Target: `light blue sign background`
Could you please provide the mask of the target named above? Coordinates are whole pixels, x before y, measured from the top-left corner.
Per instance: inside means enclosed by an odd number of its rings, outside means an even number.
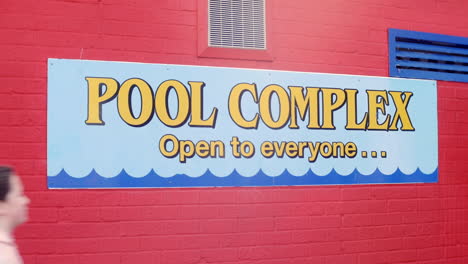
[[[292,185],[382,183],[421,182],[437,182],[438,155],[437,150],[437,90],[435,81],[363,76],[195,66],[55,59],[49,59],[48,78],[48,172],[50,188],[80,188],[237,186]],[[407,108],[415,131],[380,131],[346,130],[346,106],[334,112],[334,124],[337,130],[310,130],[306,128],[307,122],[299,121],[300,129],[270,129],[260,121],[258,129],[244,129],[237,126],[228,115],[228,99],[231,88],[240,83],[256,83],[259,95],[264,87],[270,84],[279,84],[285,89],[289,86],[358,89],[357,121],[361,120],[367,110],[367,90],[409,91],[414,93]],[[214,107],[219,109],[215,127],[190,127],[186,124],[178,128],[166,127],[156,116],[144,127],[134,127],[127,125],[118,114],[116,100],[110,101],[102,106],[102,118],[105,122],[104,126],[86,125],[88,88],[85,77],[115,78],[121,85],[126,79],[137,78],[145,80],[155,90],[163,81],[171,79],[178,80],[188,87],[188,81],[203,81],[206,85],[203,91],[204,118],[208,117]],[[260,152],[260,144],[265,141],[355,142],[359,151],[355,158],[324,158],[320,156],[312,164],[307,160],[308,150],[304,158],[264,158]],[[220,140],[225,143],[226,158],[200,158],[196,156],[181,164],[178,158],[166,158],[159,151],[159,139],[166,134],[172,134],[182,140]],[[254,143],[257,153],[251,158],[233,158],[229,142],[235,135],[242,141],[248,140]],[[245,95],[242,104],[246,119],[252,118],[258,111],[258,105],[254,104],[250,96]],[[133,92],[133,106],[139,110],[139,93]],[[177,104],[174,93],[169,97],[170,108],[175,109]],[[387,113],[393,115],[395,109],[389,96],[390,105],[386,106]],[[278,102],[273,96],[272,105],[273,112],[278,112]],[[279,176],[292,179],[279,182],[274,179]],[[378,151],[378,158],[370,157],[370,151]],[[368,158],[361,157],[361,151],[368,151]],[[380,157],[380,151],[387,151],[387,158]],[[382,124],[386,116],[379,115],[379,120]],[[317,182],[303,177],[316,177]],[[261,174],[264,180],[255,181]]]

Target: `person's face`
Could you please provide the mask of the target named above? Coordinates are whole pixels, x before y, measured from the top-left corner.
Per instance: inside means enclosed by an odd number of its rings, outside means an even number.
[[[10,220],[14,227],[25,222],[28,218],[28,210],[27,206],[30,200],[24,195],[23,190],[23,186],[19,177],[13,174],[10,179],[10,189],[6,197],[5,201],[1,202],[2,203],[3,214],[7,216]]]

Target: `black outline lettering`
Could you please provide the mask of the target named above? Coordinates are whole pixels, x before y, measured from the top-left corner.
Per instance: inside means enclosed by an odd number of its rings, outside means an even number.
[[[322,106],[321,104],[322,110],[321,116],[322,118],[322,124],[320,125],[320,129],[329,130],[336,130],[336,127],[334,123],[334,112],[342,108],[347,102],[346,93],[343,89],[339,88],[330,88],[322,87],[321,89],[320,87],[321,98]],[[331,125],[334,127],[332,128],[323,128],[325,116],[324,118],[324,102],[323,89],[339,90],[343,91],[344,95],[344,100],[342,104],[337,108],[331,111]],[[331,104],[332,105],[337,102],[333,100],[333,96],[335,96],[336,100],[338,98],[335,92],[333,95],[332,93]]]
[[[256,118],[255,126],[253,127],[244,127],[238,124],[234,119],[231,114],[231,108],[229,103],[232,95],[233,89],[235,87],[242,84],[253,85],[254,87],[255,94],[250,93],[258,107],[258,95],[256,83],[248,84],[250,83],[238,83],[231,88],[230,93],[228,99],[228,107],[229,115],[232,121],[239,127],[246,129],[257,129],[259,121],[258,112],[257,112],[252,120],[246,120],[243,114],[242,115],[241,99],[244,93],[247,92],[251,92],[248,90],[244,89],[239,93],[237,105],[239,106],[239,113],[242,119],[246,122],[253,122]]]
[[[251,141],[245,140],[247,141],[244,141],[240,142],[240,146],[239,146],[241,150],[240,153],[242,157],[246,158],[250,158],[254,156],[256,151],[255,146]],[[249,149],[250,151],[251,149],[251,154],[247,155],[245,155],[241,152],[245,152],[246,147],[243,147],[244,144],[246,144]],[[248,154],[247,152],[246,154]],[[249,144],[251,145],[248,145]]]
[[[188,91],[186,86],[181,82],[179,80],[173,79],[168,79],[160,83],[154,95],[154,108],[156,115],[161,122],[163,124],[168,127],[170,127],[177,128],[182,126],[186,123],[188,119],[191,114],[191,95]],[[157,109],[156,94],[158,92],[162,84],[163,84],[169,81],[174,81],[180,83],[184,88],[187,93],[188,97],[188,110],[187,114],[183,120],[177,125],[169,125],[162,121],[157,112],[156,107]],[[180,104],[179,93],[178,95],[177,89],[173,86],[168,86],[167,91],[165,95],[166,113],[170,120],[174,121],[179,116]],[[176,117],[174,120],[172,117],[168,108],[169,107],[168,100],[171,89],[174,89],[177,95],[177,112]]]
[[[85,79],[88,85],[87,86],[87,90],[88,94],[87,99],[87,117],[84,124],[89,125],[104,126],[106,121],[102,120],[102,104],[104,104],[114,99],[118,95],[120,88],[120,84],[116,79],[107,77],[94,77],[86,76]],[[99,119],[102,123],[101,124],[93,123],[87,123],[87,120],[89,120],[89,103],[90,99],[89,88],[89,82],[87,78],[102,79],[110,79],[114,80],[117,84],[117,89],[115,94],[107,100],[104,101],[99,104]],[[106,92],[107,90],[107,86],[101,83],[99,86],[99,92],[100,96],[104,95],[101,93],[104,86],[106,86]]]
[[[307,126],[308,129],[320,129],[319,118],[320,118],[319,114],[320,110],[318,106],[319,100],[319,94],[321,88],[315,87],[306,87],[306,93],[304,96],[304,87],[298,86],[288,86],[290,93],[290,112],[291,110],[290,118],[290,122],[288,127],[291,129],[299,129],[298,123],[293,124],[293,115],[296,122],[297,122],[296,114],[299,109],[299,114],[300,120],[305,121],[306,115],[306,110],[309,109],[309,120]],[[317,90],[317,101],[315,102],[317,106],[316,117],[318,127],[309,127],[311,124],[312,115],[311,104],[311,99],[306,101],[306,98],[309,98],[309,91],[311,93],[312,88]],[[303,115],[298,107],[297,103],[293,103],[293,97],[291,88],[300,88],[301,90],[302,98],[305,104],[305,107]],[[299,102],[296,99],[295,102]]]
[[[387,90],[374,90],[368,89],[366,91],[368,99],[367,101],[368,103],[368,113],[369,115],[368,122],[366,130],[373,131],[388,131],[389,126],[391,118],[391,115],[387,114],[385,109],[385,105],[390,105],[389,104],[388,99],[388,94]],[[369,113],[370,109],[370,104],[369,95],[368,91],[379,92],[380,92],[384,91],[387,95],[387,100],[386,100],[381,96],[377,96],[376,99],[378,100],[379,97],[381,97],[384,103],[383,110],[378,108],[376,108],[376,125],[381,126],[387,122],[389,123],[386,129],[375,129],[369,128],[370,124],[371,117]],[[381,125],[378,121],[379,110],[381,111],[383,115],[387,115],[387,117],[383,123]],[[382,102],[377,100],[376,105],[378,102],[379,104]]]
[[[393,116],[393,120],[390,122],[388,130],[392,131],[396,131],[398,130],[397,123],[395,125],[395,129],[390,129],[392,126],[394,122],[398,122],[397,117],[400,121],[400,131],[415,131],[414,125],[413,124],[411,120],[411,116],[410,116],[407,108],[413,95],[414,95],[413,92],[405,91],[404,92],[398,91],[388,91],[388,92],[394,103],[395,107],[395,112]],[[405,94],[405,99],[402,100],[402,104],[403,104],[407,97],[406,93],[409,93],[408,97],[409,96],[404,108],[408,118],[410,125],[413,129],[403,129],[403,124],[401,121],[400,114],[396,115],[398,113],[400,113],[399,109],[396,104],[393,96],[392,93],[394,93],[397,92],[401,93],[399,99],[401,99],[401,94]]]
[[[277,92],[276,90],[271,90],[267,101],[268,101],[268,113],[271,120],[274,124],[278,123],[280,120],[282,111],[281,108],[281,97]],[[260,113],[260,117],[265,125],[270,128],[276,130],[281,129],[286,126],[286,125],[290,119],[291,109],[290,103],[291,104],[290,96],[282,86],[278,84],[269,84],[263,88],[259,98],[259,112],[260,112],[261,106],[260,104],[262,100],[263,94],[268,87],[273,86],[277,86],[281,88],[285,93],[288,99],[288,105],[287,118],[282,125],[276,128],[274,127],[269,126],[263,117],[264,116]],[[279,116],[277,121],[275,121],[272,115],[271,100],[273,92],[277,95],[279,103]]]
[[[218,109],[215,106],[209,118],[208,116],[208,119],[204,120],[203,120],[204,110],[204,101],[203,90],[206,85],[205,82],[201,82],[202,84],[200,87],[200,93],[201,91],[200,99],[200,103],[201,107],[200,112],[200,121],[205,121],[209,120],[214,114],[213,120],[214,118],[213,124],[212,126],[204,125],[192,125],[191,123],[193,119],[193,115],[192,108],[190,108],[189,114],[191,118],[188,124],[188,126],[193,127],[210,127],[214,129],[216,125]],[[190,92],[190,106],[193,107],[192,100],[193,95]],[[188,84],[191,90],[192,87],[190,83],[192,82],[196,82],[201,83],[197,81],[188,81]]]
[[[368,112],[366,112],[363,118],[359,124],[358,124],[355,119],[354,121],[358,127],[360,125],[364,122],[364,118],[366,123],[364,129],[362,129],[348,128],[348,111],[350,108],[349,104],[348,103],[348,95],[347,91],[350,90],[356,91],[354,98],[355,99],[354,110],[355,114],[356,112],[355,118],[357,118],[357,95],[359,92],[359,90],[355,89],[344,89],[346,97],[346,106],[347,104],[346,111],[346,124],[345,129],[348,130],[362,130],[366,131],[369,124]],[[368,105],[367,109],[369,109],[369,105]],[[369,104],[369,100],[368,103]]]
[[[171,134],[166,134],[161,137],[159,141],[159,150],[161,154],[165,157],[169,158],[173,158],[177,156],[179,153],[179,141],[177,137]],[[172,139],[169,139],[165,140],[163,144],[162,143],[161,141],[167,137],[171,136],[174,137],[177,143],[177,149],[176,146],[174,143],[173,152],[176,148],[177,150],[174,155],[170,155],[168,156],[162,153],[164,152],[161,151],[161,147],[163,147],[165,152],[169,152],[167,150],[167,146],[168,140],[171,140],[171,142],[174,142]]]
[[[128,103],[129,107],[130,115],[136,120],[141,117],[143,106],[143,96],[141,92],[140,87],[135,84],[134,84],[130,86],[128,96]],[[147,84],[151,91],[153,91],[151,93],[152,101],[151,99],[152,106],[151,108],[152,110],[150,115],[146,121],[139,125],[133,125],[125,121],[123,118],[119,108],[118,105],[119,98],[117,96],[117,110],[120,118],[127,124],[133,127],[141,127],[147,125],[152,119],[154,115],[154,91],[149,83],[144,80],[145,79],[137,78],[130,78],[126,80],[119,87],[118,94],[120,94],[120,90],[121,86],[125,84],[127,81],[132,80],[140,80]],[[141,107],[140,112],[140,117],[136,118],[133,112],[131,100],[132,94],[135,87],[139,88]]]

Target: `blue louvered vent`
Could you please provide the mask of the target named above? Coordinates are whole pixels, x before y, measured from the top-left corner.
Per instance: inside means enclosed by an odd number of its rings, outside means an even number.
[[[238,48],[255,49],[266,49],[265,22],[265,0],[209,0],[209,46],[216,47]]]
[[[429,33],[411,31],[395,29],[389,29],[389,54],[390,76],[397,77],[440,80],[463,82],[468,82],[468,38]]]

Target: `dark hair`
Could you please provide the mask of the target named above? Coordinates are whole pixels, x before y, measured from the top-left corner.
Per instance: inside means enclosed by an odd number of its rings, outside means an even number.
[[[12,175],[13,171],[14,170],[10,167],[4,166],[0,166],[0,201],[5,201],[7,195],[10,190],[10,176]]]

